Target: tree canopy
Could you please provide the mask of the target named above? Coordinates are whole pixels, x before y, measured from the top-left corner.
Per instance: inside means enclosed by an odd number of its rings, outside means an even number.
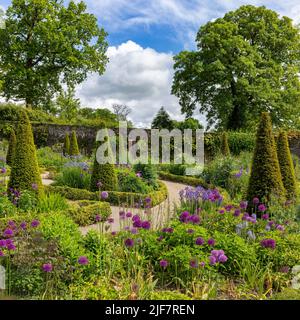
[[[8,99],[25,100],[27,106],[36,107],[41,105],[46,106],[55,94],[59,92],[63,82],[71,87],[84,81],[88,72],[96,72],[101,75],[105,70],[108,59],[106,55],[107,46],[105,30],[98,27],[97,18],[93,15],[86,12],[86,6],[84,2],[70,1],[68,5],[64,7],[64,1],[60,0],[12,0],[12,4],[6,11],[5,29],[0,30],[0,82],[3,96]]]
[[[161,107],[157,114],[155,116],[152,122],[151,127],[151,128],[156,129],[166,129],[171,130],[174,128],[174,124],[170,116],[164,108],[165,107]]]
[[[264,7],[257,7],[250,5],[245,5],[235,11],[227,13],[224,17],[208,23],[200,28],[196,38],[197,50],[192,52],[184,51],[175,56],[175,74],[172,89],[172,93],[179,97],[182,111],[189,116],[199,107],[201,113],[206,114],[209,127],[213,126],[225,129],[236,129],[252,127],[254,118],[258,119],[260,114],[265,111],[270,112],[274,125],[292,125],[300,115],[300,84],[299,80],[300,64],[299,56],[300,50],[300,34],[299,30],[288,17],[281,17],[275,12]]]

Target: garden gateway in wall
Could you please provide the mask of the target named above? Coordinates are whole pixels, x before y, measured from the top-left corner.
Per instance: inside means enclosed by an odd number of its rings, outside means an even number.
[[[186,164],[194,166],[186,169],[186,175],[196,175],[202,173],[204,166],[204,131],[199,129],[195,130],[189,129],[182,130],[174,129],[172,131],[165,129],[151,129],[150,136],[150,151],[149,148],[149,132],[143,129],[133,129],[128,132],[127,122],[120,122],[119,126],[118,143],[115,131],[111,129],[103,129],[99,130],[96,137],[96,141],[100,143],[96,154],[97,160],[99,164],[119,164],[124,165],[141,163],[142,164],[148,164],[149,162],[154,165],[161,164],[169,164],[173,162],[175,164]],[[173,160],[172,155],[171,148],[173,151]],[[119,152],[117,152],[117,143],[118,147]]]

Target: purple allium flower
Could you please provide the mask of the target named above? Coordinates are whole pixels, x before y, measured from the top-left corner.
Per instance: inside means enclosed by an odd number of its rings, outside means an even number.
[[[138,233],[138,229],[136,228],[131,228],[131,233],[133,234],[137,234]]]
[[[22,222],[20,225],[20,228],[24,230],[27,228],[27,223],[26,222]]]
[[[215,265],[217,261],[215,257],[214,256],[210,256],[209,259],[210,265]]]
[[[164,259],[160,261],[160,266],[164,269],[166,269],[169,264],[167,260]]]
[[[32,189],[36,191],[38,190],[38,184],[34,183],[32,185]]]
[[[107,199],[109,195],[108,192],[104,191],[102,191],[101,194],[101,198],[103,199]]]
[[[114,222],[114,218],[108,218],[107,221],[109,224],[113,224]]]
[[[44,265],[43,263],[42,270],[47,273],[48,273],[52,272],[53,268],[52,264],[50,263],[45,263]]]
[[[265,212],[266,210],[266,206],[264,204],[260,204],[258,207],[258,210],[261,212]]]
[[[240,204],[240,208],[242,209],[246,209],[248,205],[248,202],[246,201],[241,201]]]
[[[31,223],[31,227],[35,228],[39,226],[40,224],[41,223],[37,220],[33,220]]]
[[[98,189],[102,187],[103,184],[99,181],[98,181],[96,185]]]
[[[243,221],[247,221],[249,217],[249,214],[248,213],[244,213],[242,219]]]
[[[134,240],[130,238],[129,238],[124,241],[126,247],[133,247],[134,245]]]
[[[228,259],[226,255],[222,254],[218,257],[218,261],[221,263],[225,263]]]
[[[225,210],[224,209],[220,209],[219,212],[220,214],[224,214],[225,212]]]
[[[133,223],[134,222],[142,220],[141,219],[139,215],[134,215],[132,218]]]
[[[165,238],[161,235],[158,239],[157,237],[157,241],[161,241]]]
[[[112,236],[116,236],[117,234],[117,232],[116,231],[112,231],[111,234]]]
[[[189,221],[193,223],[194,224],[199,224],[200,222],[200,217],[197,215],[192,215],[191,217],[190,215]]]
[[[174,231],[175,230],[171,227],[167,228],[166,232],[169,233],[173,233]]]
[[[280,225],[278,225],[277,224],[276,229],[280,231],[284,231],[285,230],[284,226]]]
[[[10,244],[7,244],[7,249],[10,251],[15,251],[16,250],[16,246],[12,243],[8,243]]]
[[[225,208],[226,211],[229,212],[232,210],[233,206],[231,205],[226,205]]]
[[[16,225],[14,221],[10,220],[8,223],[8,226],[12,228],[13,229],[17,228],[16,227]]]
[[[263,239],[261,242],[261,246],[265,248],[268,248],[275,249],[276,245],[276,241],[273,239]]]
[[[259,198],[255,197],[254,196],[253,200],[252,200],[254,205],[260,204],[258,203],[260,202]]]
[[[126,214],[125,211],[120,211],[119,214],[120,218],[123,219],[124,219]]]
[[[7,228],[6,230],[5,228],[4,234],[3,232],[4,237],[8,238],[13,237],[14,233],[12,229],[11,228]]]
[[[141,178],[142,176],[142,172],[138,172],[136,173],[136,177],[137,177]]]
[[[140,220],[136,220],[135,222],[134,220],[133,226],[136,228],[142,228],[142,221]]]
[[[141,227],[146,230],[149,230],[151,226],[150,222],[149,221],[146,221],[142,222],[142,223]]]
[[[202,237],[198,237],[195,242],[197,246],[198,245],[204,245],[205,242],[203,238]]]
[[[193,234],[195,231],[192,229],[188,229],[187,232],[189,234]]]
[[[0,248],[3,247],[1,248],[6,247],[6,240],[0,240]]]
[[[100,222],[101,221],[101,217],[98,213],[95,218],[96,223],[97,222]]]
[[[210,238],[207,243],[209,246],[214,246],[215,244],[215,240],[212,238]]]
[[[198,261],[195,259],[190,260],[190,264],[189,262],[191,268],[198,268],[199,266]]]
[[[4,168],[1,168],[0,172],[1,174],[5,174],[6,172],[6,168],[2,167]]]
[[[146,197],[145,200],[145,202],[149,204],[149,202],[150,204],[152,200],[151,197]]]
[[[131,212],[127,212],[126,215],[127,218],[131,218],[132,217],[132,213]]]
[[[201,262],[200,265],[202,268],[205,267],[205,262]]]
[[[269,218],[269,214],[264,214],[260,217],[264,220],[268,220]]]
[[[130,229],[130,227],[129,226],[125,226],[124,229],[125,231],[129,231]]]
[[[87,265],[89,262],[88,258],[85,256],[81,256],[80,258],[79,256],[78,263],[81,265]]]
[[[233,215],[236,217],[239,217],[241,213],[242,212],[238,209],[235,210]]]
[[[179,220],[184,223],[185,223],[187,222],[190,215],[189,212],[185,211],[186,212],[182,212],[180,215]]]

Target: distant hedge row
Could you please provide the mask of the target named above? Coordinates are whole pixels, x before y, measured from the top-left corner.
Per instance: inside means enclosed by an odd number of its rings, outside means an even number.
[[[155,206],[163,202],[167,197],[168,191],[164,183],[159,182],[159,190],[154,191],[150,192],[147,196],[144,194],[126,192],[110,191],[108,193],[108,198],[101,201],[109,202],[110,204],[118,206],[124,204],[133,205],[142,201],[147,197],[150,197],[152,200],[152,206]],[[64,186],[48,186],[44,188],[49,192],[58,193],[70,200],[86,200],[95,201],[99,200],[99,192],[92,192],[87,190],[81,189],[72,188]]]

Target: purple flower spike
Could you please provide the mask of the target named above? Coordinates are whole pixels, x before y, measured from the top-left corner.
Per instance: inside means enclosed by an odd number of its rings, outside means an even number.
[[[169,264],[167,260],[164,259],[160,261],[160,266],[164,269],[166,269]]]

